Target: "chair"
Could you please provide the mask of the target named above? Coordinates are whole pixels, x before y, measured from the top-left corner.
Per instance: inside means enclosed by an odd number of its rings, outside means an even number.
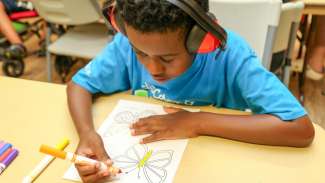
[[[223,27],[227,28],[236,32],[246,39],[247,41],[256,52],[257,56],[262,59],[262,64],[268,69],[270,69],[271,63],[272,54],[272,50],[275,38],[276,31],[279,21],[281,9],[282,0],[210,0],[210,11],[215,14],[218,20]]]
[[[34,5],[40,16],[44,18],[48,22],[54,24],[58,24],[66,26],[74,26],[73,28],[69,29],[61,36],[57,40],[50,44],[50,38],[51,32],[48,31],[47,36],[47,42],[48,48],[47,59],[48,81],[52,80],[51,54],[49,53],[59,55],[59,58],[63,56],[70,56],[79,58],[90,59],[95,57],[106,44],[110,41],[112,36],[109,35],[109,31],[104,23],[100,23],[101,13],[99,5],[96,0],[33,0]],[[70,68],[64,71],[59,70],[63,81],[65,81],[65,78]],[[57,59],[55,64],[62,64],[62,59],[61,59]],[[65,59],[63,62],[70,61]],[[69,63],[67,67],[70,67]]]
[[[291,72],[291,61],[294,55],[293,55],[297,31],[299,27],[302,13],[305,4],[301,1],[295,2],[285,3],[282,5],[280,18],[279,25],[277,30],[275,42],[273,48],[273,53],[284,53],[280,59],[280,63],[279,67],[275,67],[272,71],[276,73],[279,73],[280,77],[286,86],[290,85],[289,84]]]

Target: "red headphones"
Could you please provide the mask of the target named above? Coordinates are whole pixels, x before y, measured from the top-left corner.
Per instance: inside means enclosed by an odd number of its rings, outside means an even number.
[[[193,0],[165,0],[181,9],[194,19],[196,23],[190,30],[187,37],[186,42],[186,47],[189,53],[208,53],[213,51],[220,47],[223,51],[226,45],[227,35],[226,31],[218,24],[216,19],[212,13],[206,13],[201,6],[200,6]],[[125,32],[124,23],[121,17],[117,11],[115,11],[115,1],[110,1],[110,3],[106,4],[102,11],[104,16],[106,19],[116,31],[120,32],[126,35]]]

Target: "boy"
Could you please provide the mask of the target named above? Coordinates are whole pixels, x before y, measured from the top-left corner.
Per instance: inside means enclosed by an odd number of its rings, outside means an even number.
[[[209,135],[259,144],[304,147],[309,145],[312,141],[314,136],[314,129],[304,110],[287,89],[277,78],[262,67],[260,61],[246,43],[238,36],[232,32],[228,31],[227,47],[224,51],[217,49],[207,54],[192,54],[188,52],[184,44],[188,30],[196,23],[193,19],[179,8],[164,0],[116,0],[116,10],[122,18],[127,37],[119,33],[115,36],[113,41],[104,49],[102,53],[74,76],[67,89],[69,108],[80,138],[77,153],[93,157],[111,164],[110,160],[103,147],[103,143],[93,126],[91,111],[92,94],[100,92],[109,94],[130,89],[134,92],[138,89],[147,89],[151,97],[171,102],[190,105],[212,105],[240,110],[251,109],[255,115],[246,116],[223,115],[203,112],[195,113],[166,107],[168,114],[141,119],[130,127],[132,135],[150,134],[152,135],[141,140],[143,144],[159,140],[195,137],[201,135]],[[111,176],[109,172],[98,170],[98,165],[78,164],[77,168],[81,177],[84,182],[96,182]],[[207,13],[208,9],[208,0],[195,0]]]

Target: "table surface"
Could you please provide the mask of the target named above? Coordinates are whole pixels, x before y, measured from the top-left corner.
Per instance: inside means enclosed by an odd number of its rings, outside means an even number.
[[[287,182],[304,183],[308,182],[317,183],[323,183],[325,179],[324,173],[325,167],[325,131],[315,124],[316,134],[313,144],[308,148],[277,147],[249,144],[215,137],[202,137],[191,139],[185,151],[179,168],[175,178],[175,182],[219,182],[236,183],[240,182],[261,183]],[[41,160],[44,155],[38,152],[40,144],[55,145],[63,136],[68,138],[72,141],[66,150],[74,151],[78,142],[78,138],[68,111],[66,97],[66,87],[62,85],[0,77],[0,119],[1,123],[0,134],[0,139],[10,142],[21,151],[17,158],[0,177],[0,182],[11,183],[21,182],[22,178]],[[120,93],[110,96],[104,96],[96,99],[93,109],[93,113],[96,127],[98,127],[112,110],[119,99],[123,99],[163,104],[161,101],[139,97],[132,96],[126,93]],[[69,166],[69,162],[61,160],[55,160],[41,175],[36,182],[69,182],[61,178]],[[223,109],[217,109],[213,107],[200,107],[200,110],[226,114],[245,114],[238,111]]]

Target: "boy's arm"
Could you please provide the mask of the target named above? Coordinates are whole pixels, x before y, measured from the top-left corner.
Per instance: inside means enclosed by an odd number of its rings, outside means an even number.
[[[154,141],[166,139],[174,139],[192,137],[200,135],[205,135],[221,137],[240,141],[258,144],[286,146],[303,147],[308,146],[312,141],[314,137],[314,128],[307,116],[301,117],[295,120],[288,122],[283,121],[277,117],[268,114],[248,115],[224,115],[205,112],[192,113],[185,111],[180,111],[171,114],[151,117],[139,120],[139,121],[131,126],[131,131],[133,135],[152,134],[152,135],[143,139],[142,143],[148,143]]]
[[[68,102],[69,110],[78,133],[80,140],[76,152],[78,154],[83,155],[97,159],[106,163],[109,165],[111,164],[109,157],[106,152],[101,138],[96,132],[93,123],[91,111],[92,101],[92,94],[87,91],[87,90],[72,82],[68,84],[67,90]],[[107,171],[99,171],[99,165],[77,164],[76,167],[83,182],[93,182],[109,177],[110,173]]]
[[[67,90],[69,110],[80,139],[76,152],[79,154],[83,155],[106,162],[109,166],[111,162],[105,150],[103,142],[101,138],[94,128],[91,110],[92,106],[92,94],[97,93],[104,93],[108,94],[129,89],[130,87],[128,71],[128,64],[132,63],[129,59],[131,48],[126,38],[120,34],[116,34],[111,42],[95,58],[76,74],[73,76],[72,81],[68,85]],[[98,171],[99,166],[79,164],[76,167],[83,182],[92,182],[103,181],[103,179],[111,177],[108,171]]]
[[[204,113],[198,118],[203,118],[202,123],[198,124],[198,134],[207,135],[218,136],[231,139],[258,144],[287,146],[302,147],[308,146],[312,141],[314,137],[314,129],[308,117],[306,116],[301,117],[290,122],[283,121],[277,117],[271,115],[263,114],[246,116],[226,115],[221,115],[209,113]]]
[[[69,110],[77,131],[79,136],[81,139],[89,133],[91,133],[95,132],[94,126],[93,123],[91,111],[92,101],[92,94],[90,93],[89,92],[71,81],[68,85],[67,88],[68,102]]]

